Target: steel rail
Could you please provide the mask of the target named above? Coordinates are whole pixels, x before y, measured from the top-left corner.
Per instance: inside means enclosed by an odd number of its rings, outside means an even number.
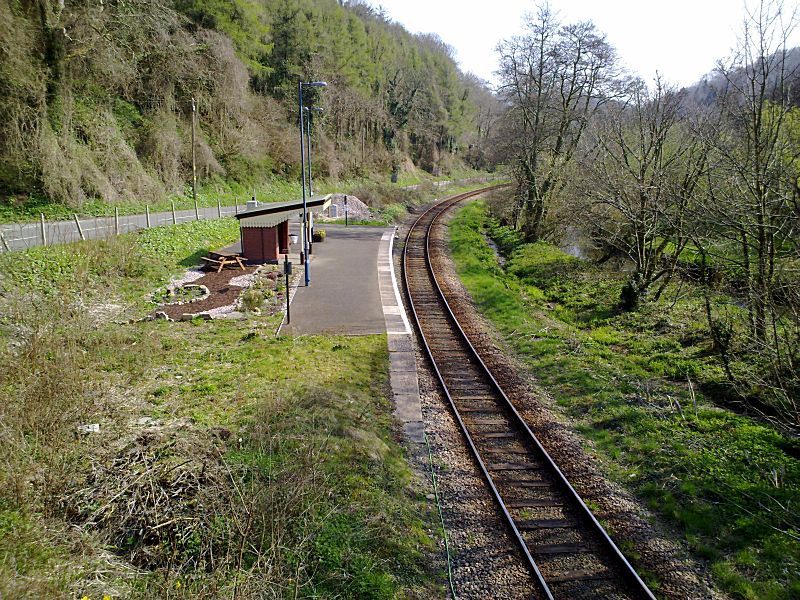
[[[535,582],[546,599],[551,600],[555,597],[542,572],[534,559],[528,544],[522,534],[475,443],[450,391],[430,344],[425,334],[411,289],[408,254],[412,239],[425,219],[431,217],[424,233],[424,259],[433,290],[443,313],[460,335],[456,342],[465,345],[468,353],[480,367],[479,372],[493,389],[507,414],[512,416],[512,420],[544,462],[548,471],[578,511],[591,532],[599,539],[607,554],[617,566],[617,574],[624,580],[627,589],[635,598],[656,599],[595,517],[513,405],[473,345],[450,307],[433,268],[430,249],[431,232],[438,218],[454,205],[465,200],[504,186],[493,186],[487,188],[454,196],[431,206],[411,226],[406,237],[402,258],[405,291],[420,335],[434,370],[469,448],[527,562]]]

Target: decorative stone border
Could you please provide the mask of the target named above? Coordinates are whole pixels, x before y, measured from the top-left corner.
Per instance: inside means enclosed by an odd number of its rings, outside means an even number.
[[[197,302],[207,299],[210,295],[210,291],[207,286],[200,284],[185,283],[180,285],[171,284],[157,290],[149,294],[149,301],[160,306],[175,306],[191,304]],[[194,289],[192,288],[200,289],[201,296],[187,300],[182,300],[171,302],[157,302],[154,298],[165,289],[169,298],[172,297],[174,298],[178,289]]]

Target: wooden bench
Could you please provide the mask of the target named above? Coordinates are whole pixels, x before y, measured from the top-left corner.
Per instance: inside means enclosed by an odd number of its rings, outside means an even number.
[[[215,268],[217,273],[227,266],[238,267],[243,270],[246,268],[239,254],[226,253],[222,252],[209,252],[210,256],[200,258],[204,263],[204,267]]]

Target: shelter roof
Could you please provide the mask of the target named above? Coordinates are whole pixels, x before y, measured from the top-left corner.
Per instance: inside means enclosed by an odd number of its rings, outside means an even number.
[[[267,203],[249,209],[236,215],[242,227],[272,227],[303,211],[303,200],[293,200],[292,201]],[[307,199],[306,206],[307,210],[317,213],[321,212],[330,206],[330,195]]]

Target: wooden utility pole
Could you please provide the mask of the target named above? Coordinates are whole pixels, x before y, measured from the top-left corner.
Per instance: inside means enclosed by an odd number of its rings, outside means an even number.
[[[195,151],[196,103],[195,98],[192,96],[192,107],[191,130],[191,144],[192,170],[193,178],[192,180],[193,196],[196,218],[199,219],[196,189],[196,162]]]

